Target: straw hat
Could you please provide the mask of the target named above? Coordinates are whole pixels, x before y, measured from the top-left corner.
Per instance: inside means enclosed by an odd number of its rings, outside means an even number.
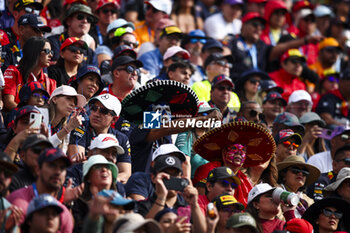
[[[292,156],[289,156],[283,161],[279,163],[277,163],[277,167],[279,172],[286,168],[287,168],[291,166],[299,166],[305,168],[309,171],[310,174],[308,175],[306,180],[305,182],[305,186],[309,185],[313,183],[319,178],[320,174],[320,170],[316,167],[312,165],[308,164],[306,164],[304,158],[300,156],[294,155],[290,155]]]

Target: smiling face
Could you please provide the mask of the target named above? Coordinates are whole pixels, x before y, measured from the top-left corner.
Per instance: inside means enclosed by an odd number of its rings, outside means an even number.
[[[77,92],[80,94],[81,94],[88,100],[96,94],[99,88],[100,82],[99,84],[99,79],[96,74],[90,73],[89,73],[85,75],[79,83],[77,88]]]
[[[231,146],[230,146],[223,150],[223,159],[224,163],[227,163],[233,166],[234,167],[242,167],[246,158],[246,147],[240,144],[235,144]]]

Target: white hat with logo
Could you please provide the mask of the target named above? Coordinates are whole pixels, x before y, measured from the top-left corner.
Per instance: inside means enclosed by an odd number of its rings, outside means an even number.
[[[258,195],[263,194],[272,190],[273,190],[277,189],[273,187],[267,183],[266,183],[257,184],[257,185],[251,189],[248,195],[248,199],[247,204],[248,204],[255,199]]]
[[[171,153],[175,153],[179,156],[177,156],[181,161],[185,161],[186,159],[186,155],[181,151],[173,144],[163,144],[157,148],[153,153],[152,157],[152,161],[156,161],[154,160],[159,157],[159,156],[173,154]]]
[[[110,110],[114,112],[116,116],[119,116],[121,111],[121,104],[118,98],[110,94],[106,93],[107,94],[102,94],[92,98],[89,100],[89,104],[94,102],[97,100],[105,107]]]
[[[125,152],[123,148],[119,145],[119,142],[117,138],[112,134],[99,134],[98,136],[91,141],[91,144],[89,148],[91,150],[96,148],[101,149],[107,149],[105,148],[115,147],[117,150],[117,154],[124,154]]]

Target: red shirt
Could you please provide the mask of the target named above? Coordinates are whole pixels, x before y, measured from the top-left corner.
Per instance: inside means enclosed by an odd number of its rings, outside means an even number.
[[[207,206],[210,202],[210,201],[207,197],[206,195],[199,195],[198,198],[198,202],[199,206],[202,211],[204,215],[205,217],[206,215],[207,210]]]
[[[235,189],[234,196],[237,200],[238,202],[242,203],[245,207],[247,206],[248,194],[249,192],[253,187],[248,178],[243,172],[239,171],[238,171],[236,175],[240,180],[241,182],[241,184]]]
[[[106,94],[108,93],[118,98],[119,101],[122,102],[122,98],[121,100],[115,93],[114,94],[112,88],[112,84],[109,84],[108,86],[103,89],[99,95]]]
[[[284,229],[285,221],[283,221],[277,218],[270,220],[259,219],[261,225],[263,229],[263,233],[270,233],[276,230],[282,230]]]
[[[289,97],[292,93],[293,92],[297,90],[306,90],[306,84],[298,77],[292,75],[287,72],[283,69],[279,70],[271,73],[268,73],[272,80],[276,82],[277,86],[278,86],[284,89],[282,96],[287,102]]]
[[[12,65],[10,65],[6,70],[4,74],[5,83],[5,87],[3,90],[3,95],[11,95],[15,96],[15,102],[18,103],[20,102],[19,96],[19,92],[21,88],[25,83],[24,83],[22,75],[16,67]],[[37,81],[43,84],[43,85],[47,92],[51,95],[52,93],[56,88],[56,81],[52,79],[50,79],[41,69],[40,76],[36,77],[32,74],[31,73],[27,81],[27,83],[37,80],[35,81]]]

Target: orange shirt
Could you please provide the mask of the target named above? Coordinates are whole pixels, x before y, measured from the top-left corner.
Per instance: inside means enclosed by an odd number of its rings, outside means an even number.
[[[135,24],[135,32],[137,36],[140,43],[141,44],[147,42],[152,42],[153,44],[154,40],[155,32],[146,25],[145,21],[142,21]]]

